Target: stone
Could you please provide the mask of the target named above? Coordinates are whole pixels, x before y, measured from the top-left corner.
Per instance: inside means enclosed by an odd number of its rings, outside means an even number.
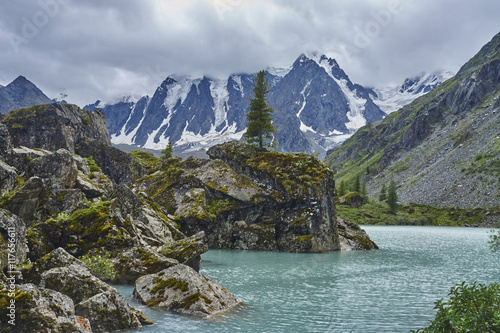
[[[71,297],[75,303],[78,303],[102,292],[112,290],[110,286],[96,277],[92,275],[88,267],[77,264],[73,264],[68,266],[53,268],[42,273],[40,282],[40,286],[61,292],[62,293]]]
[[[3,209],[0,209],[0,271],[9,270],[9,263],[15,264],[16,268],[23,263],[27,259],[28,249],[26,237],[26,226],[24,221],[19,217]]]
[[[156,273],[179,264],[177,260],[170,258],[164,256],[151,248],[139,247],[135,247],[133,248],[125,249],[118,253],[112,260],[116,273],[113,283],[120,284],[133,284],[139,277],[150,274]]]
[[[205,233],[202,231],[192,236],[179,240],[172,244],[164,247],[160,252],[167,257],[172,258],[178,261],[183,264],[187,265],[199,272],[201,264],[201,254],[202,254],[209,250],[205,240]]]
[[[360,228],[357,224],[338,218],[338,230],[340,239],[341,249],[342,251],[351,250],[367,250],[378,249],[378,246],[372,241],[364,230]]]
[[[41,278],[43,273],[51,269],[56,268],[66,267],[71,265],[75,265],[80,266],[84,269],[88,269],[84,262],[76,258],[70,254],[65,250],[60,247],[55,249],[34,262],[30,269],[25,272],[26,279],[36,284],[40,284]]]
[[[12,141],[9,133],[8,128],[5,124],[0,123],[0,160],[4,160],[6,156],[10,154],[13,148],[12,143]]]
[[[147,318],[139,312],[134,311],[123,297],[114,289],[97,294],[77,304],[75,308],[76,314],[89,319],[93,333],[107,332],[119,330],[123,330],[133,328],[139,328],[145,325],[152,325],[152,321]]]
[[[69,332],[82,333],[92,333],[93,331],[87,318],[75,315],[75,310],[74,303],[70,297],[56,291],[36,286],[31,284],[16,285],[15,296],[15,326],[8,324],[8,311],[7,306],[0,307],[0,319],[1,331],[10,333],[25,332],[40,332],[63,333]],[[10,299],[9,292],[2,290],[0,293],[0,303],[7,304]]]
[[[35,159],[28,165],[27,172],[28,176],[36,176],[44,180],[45,188],[53,190],[53,191],[75,187],[77,182],[78,170],[76,163],[70,152],[64,149],[60,149],[53,153],[43,157]]]
[[[0,194],[13,190],[16,185],[17,181],[17,170],[6,163],[4,161],[0,160]]]
[[[44,185],[42,179],[38,177],[31,177],[20,187],[13,191],[11,191],[5,201],[1,202],[2,207],[19,216],[26,222],[27,226],[31,226],[32,221],[36,210],[39,204],[44,189]]]
[[[134,295],[140,302],[149,306],[161,308],[175,312],[198,317],[208,317],[231,309],[241,303],[222,286],[198,273],[195,270],[188,266],[181,264],[162,271],[158,273],[144,276],[138,279],[135,284]]]

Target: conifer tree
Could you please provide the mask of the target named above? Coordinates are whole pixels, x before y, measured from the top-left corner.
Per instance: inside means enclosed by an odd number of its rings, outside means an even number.
[[[254,79],[253,88],[254,98],[249,98],[250,102],[248,114],[246,114],[247,122],[247,130],[245,136],[246,140],[249,144],[258,143],[259,147],[263,147],[265,143],[265,139],[272,139],[272,133],[276,132],[276,129],[272,123],[273,118],[271,116],[274,110],[268,106],[266,96],[270,91],[269,85],[264,71],[260,71]]]
[[[384,183],[379,194],[379,201],[382,202],[386,200],[387,198],[387,189],[385,185],[385,183]]]
[[[398,198],[396,190],[397,190],[396,183],[392,179],[388,188],[387,200],[390,210],[392,213],[396,213],[396,212],[398,208]]]
[[[342,196],[346,194],[347,191],[345,182],[343,179],[340,183],[339,191],[338,192],[338,196]]]
[[[165,149],[164,148],[161,152],[161,159],[165,160],[171,158],[172,156],[173,151],[173,147],[171,142],[169,142]]]
[[[360,178],[359,174],[358,174],[355,179],[353,186],[353,189],[351,189],[355,192],[358,192],[359,193],[361,189]]]

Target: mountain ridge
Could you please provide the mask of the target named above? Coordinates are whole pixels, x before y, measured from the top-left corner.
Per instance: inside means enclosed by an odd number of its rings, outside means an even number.
[[[498,34],[487,44],[451,78],[428,93],[378,122],[365,126],[340,146],[330,151],[326,160],[331,167],[338,171],[337,179],[349,181],[355,174],[365,178],[369,194],[376,197],[383,184],[387,184],[392,178],[400,184],[399,190],[401,202],[411,202],[429,204],[437,206],[486,207],[490,205],[499,205],[498,179],[499,169],[500,136],[498,132],[499,112],[500,34]]]

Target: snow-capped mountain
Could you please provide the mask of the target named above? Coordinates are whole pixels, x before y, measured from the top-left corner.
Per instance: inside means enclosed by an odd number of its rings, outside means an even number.
[[[207,148],[221,142],[241,139],[246,129],[245,113],[249,104],[248,98],[253,97],[252,86],[254,74],[233,74],[226,79],[198,78],[183,76],[169,76],[158,88],[152,97],[144,97],[135,102],[127,100],[112,104],[104,104],[99,101],[85,107],[91,110],[101,107],[108,119],[108,125],[112,142],[116,144],[125,144],[154,149],[163,149],[170,140],[174,145],[174,150],[181,152],[190,152]],[[302,55],[291,65],[281,68],[269,68],[267,78],[271,86],[271,92],[268,96],[268,104],[274,108],[275,141],[279,143],[280,150],[288,152],[319,152],[323,154],[329,149],[343,141],[363,125],[381,119],[385,114],[372,100],[371,95],[375,96],[374,91],[352,83],[349,78],[334,59],[314,54],[310,56]]]
[[[417,98],[425,94],[443,82],[452,77],[454,73],[447,71],[438,71],[440,72],[429,73],[422,73],[412,78],[407,78],[403,84],[393,87],[377,88],[373,88],[374,95],[371,96],[375,104],[377,104],[387,115],[410,103]]]

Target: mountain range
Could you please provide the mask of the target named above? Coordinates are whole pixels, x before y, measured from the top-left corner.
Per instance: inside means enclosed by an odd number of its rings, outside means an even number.
[[[441,207],[456,206],[470,208],[500,206],[500,32],[459,70],[456,75],[401,109],[390,114],[382,120],[362,127],[341,145],[329,151],[326,161],[337,172],[336,179],[350,183],[359,175],[366,183],[368,194],[373,197],[377,197],[383,185],[387,186],[392,179],[398,184],[398,191],[401,202],[410,202],[428,204]]]
[[[291,66],[267,69],[267,76],[271,89],[267,103],[274,108],[274,124],[277,129],[274,139],[279,145],[279,150],[286,152],[319,152],[323,158],[327,150],[338,145],[364,125],[381,119],[396,108],[430,90],[444,79],[442,74],[426,75],[410,80],[397,88],[376,90],[353,83],[335,60],[322,55],[312,54],[307,56],[302,53]],[[99,101],[84,107],[89,110],[102,109],[107,117],[111,139],[114,144],[122,144],[152,149],[163,149],[171,140],[175,151],[191,153],[204,150],[218,143],[241,139],[246,129],[245,113],[249,104],[248,98],[253,96],[252,85],[254,74],[234,74],[225,79],[215,79],[206,77],[170,76],[163,81],[152,97],[145,96],[135,101],[125,98],[116,103],[104,103]]]
[[[321,157],[326,156],[326,151],[340,144],[363,125],[379,120],[432,89],[452,74],[441,72],[431,74],[423,74],[407,80],[400,86],[385,88],[367,88],[353,83],[335,60],[321,54],[300,55],[293,64],[283,67],[271,67],[266,70],[271,90],[267,101],[275,109],[274,122],[277,129],[274,139],[279,145],[279,150],[286,152],[319,152]],[[223,80],[206,77],[195,78],[187,76],[172,75],[166,78],[151,97],[145,96],[135,100],[127,97],[113,103],[95,102],[84,107],[89,110],[102,109],[107,118],[111,141],[117,146],[126,148],[130,147],[161,150],[172,140],[176,154],[194,154],[203,155],[208,148],[216,144],[233,140],[241,140],[246,128],[245,114],[249,103],[248,98],[253,96],[252,85],[254,74],[234,74]],[[0,87],[0,113],[6,113],[17,108],[53,102],[43,92],[22,75],[5,87]]]

